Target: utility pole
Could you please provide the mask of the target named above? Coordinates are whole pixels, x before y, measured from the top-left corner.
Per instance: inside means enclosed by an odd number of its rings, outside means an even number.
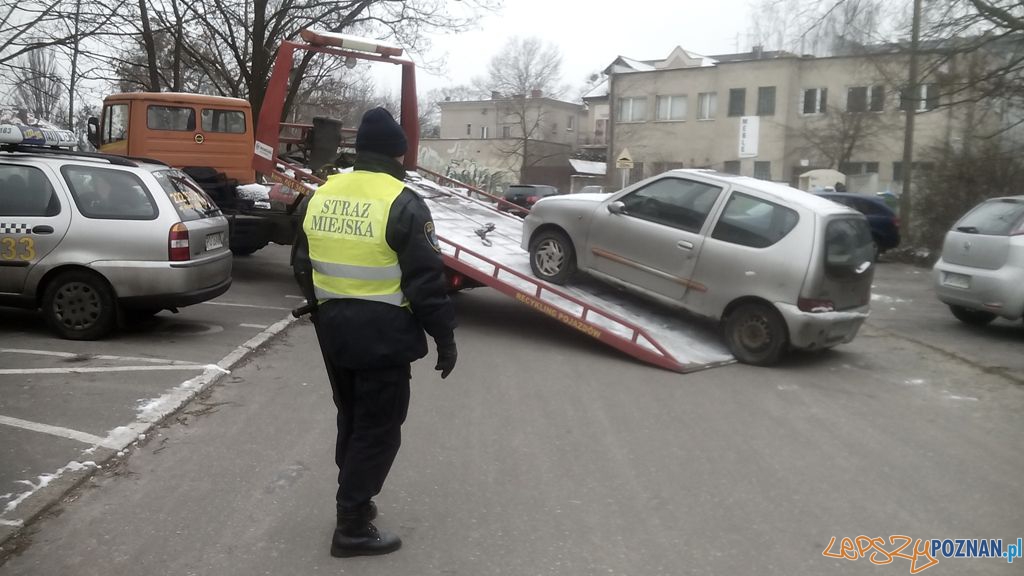
[[[913,8],[912,25],[909,60],[909,74],[907,90],[909,98],[905,99],[906,108],[904,147],[902,161],[902,190],[900,198],[900,214],[901,224],[908,238],[914,238],[911,214],[912,206],[913,144],[914,139],[915,117],[920,99],[919,68],[918,58],[921,14],[921,0],[913,0]]]

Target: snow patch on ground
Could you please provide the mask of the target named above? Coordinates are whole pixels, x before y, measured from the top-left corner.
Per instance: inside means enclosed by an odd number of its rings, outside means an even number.
[[[66,465],[51,474],[45,474],[38,477],[36,481],[30,480],[20,480],[15,483],[29,486],[30,489],[15,496],[13,492],[0,496],[0,500],[9,499],[5,506],[4,510],[1,514],[6,514],[12,511],[24,501],[35,493],[51,484],[54,481],[60,478],[64,473],[79,471],[88,468],[94,468],[98,467],[96,463],[92,461],[81,462],[75,461],[71,461]],[[20,525],[21,520],[9,521],[0,520],[8,525]],[[19,524],[12,524],[9,522],[16,522]]]
[[[872,293],[871,298],[872,302],[875,302],[888,304],[901,303],[908,303],[913,301],[911,300],[907,300],[897,297],[893,297],[881,294]]]

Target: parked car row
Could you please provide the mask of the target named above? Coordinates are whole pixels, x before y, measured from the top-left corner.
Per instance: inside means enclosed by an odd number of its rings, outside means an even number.
[[[118,322],[153,315],[160,311],[198,303],[222,295],[231,285],[232,256],[228,246],[228,222],[202,188],[184,173],[156,161],[7,144],[0,147],[0,305],[39,309],[49,326],[63,338],[87,340],[101,338],[112,331]]]

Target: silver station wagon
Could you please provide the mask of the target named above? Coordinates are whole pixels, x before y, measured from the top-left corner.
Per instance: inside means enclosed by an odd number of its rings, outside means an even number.
[[[578,194],[540,199],[525,220],[522,244],[530,253],[531,268],[538,278],[562,285],[578,270],[656,301],[718,321],[729,348],[741,363],[774,365],[788,349],[821,349],[852,341],[869,313],[874,247],[866,217],[852,209],[784,185],[705,170],[673,170],[635,184],[613,194]]]
[[[155,162],[108,155],[63,151],[20,145],[0,145],[0,304],[41,310],[46,321],[61,337],[85,340],[102,338],[115,328],[119,320],[134,319],[211,299],[227,291],[231,284],[232,257],[227,245],[228,223],[209,197],[183,172]]]

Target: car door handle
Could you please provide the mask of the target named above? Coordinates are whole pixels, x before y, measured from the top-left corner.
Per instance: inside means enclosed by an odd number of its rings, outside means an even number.
[[[681,240],[677,242],[677,246],[681,249],[687,250],[691,250],[695,247],[693,243],[685,240]]]
[[[38,225],[32,228],[32,234],[50,234],[54,232],[54,228],[48,225]]]

